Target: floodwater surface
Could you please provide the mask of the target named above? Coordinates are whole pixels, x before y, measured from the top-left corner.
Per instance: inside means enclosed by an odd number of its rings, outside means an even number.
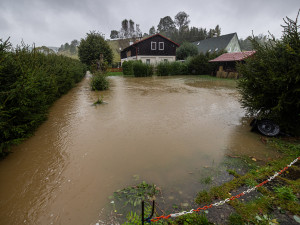
[[[203,187],[199,181],[202,169],[219,165],[226,155],[244,154],[264,160],[275,155],[259,139],[259,135],[249,132],[250,128],[243,118],[245,114],[238,101],[239,96],[236,90],[234,81],[205,79],[191,76],[136,78],[130,77],[110,77],[111,87],[109,91],[99,92],[91,92],[89,86],[89,76],[55,103],[50,110],[49,119],[39,127],[34,136],[12,149],[13,153],[0,162],[0,224],[54,224],[71,225],[95,224],[101,217],[101,212],[110,202],[108,198],[116,190],[135,184],[133,176],[138,175],[140,179],[157,185],[169,196],[181,199],[193,199],[198,191]],[[107,104],[92,105],[100,95]],[[175,201],[171,197],[165,201]]]

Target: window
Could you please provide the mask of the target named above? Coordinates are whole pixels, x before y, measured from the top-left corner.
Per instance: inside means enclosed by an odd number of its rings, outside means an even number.
[[[151,42],[151,50],[156,50],[156,42]]]
[[[159,50],[164,50],[164,42],[159,42]]]
[[[149,65],[150,65],[150,59],[146,59],[146,64]]]
[[[168,59],[164,59],[164,62],[168,62]]]

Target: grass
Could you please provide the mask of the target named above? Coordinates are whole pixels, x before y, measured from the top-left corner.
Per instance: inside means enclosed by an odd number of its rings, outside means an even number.
[[[229,221],[232,224],[241,224],[256,221],[258,215],[266,215],[274,208],[280,208],[296,215],[300,215],[300,206],[299,202],[295,202],[297,198],[294,193],[299,193],[300,189],[300,179],[292,180],[282,176],[289,174],[289,171],[295,171],[299,172],[299,169],[295,166],[293,166],[280,177],[273,180],[267,184],[276,186],[276,183],[283,183],[283,186],[273,188],[271,187],[267,188],[267,185],[257,189],[263,196],[248,202],[243,202],[236,199],[227,203],[234,207],[236,213],[229,217]],[[251,170],[243,176],[237,175],[235,171],[228,170],[229,173],[235,176],[234,179],[220,186],[211,188],[209,191],[203,191],[199,192],[196,198],[196,203],[202,205],[211,203],[214,199],[223,199],[231,197],[229,193],[243,186],[252,187],[272,176],[275,172],[280,170],[300,155],[300,140],[298,139],[291,140],[283,139],[277,139],[273,138],[268,140],[268,145],[274,148],[278,151],[282,153],[282,158],[269,162],[265,165]],[[242,217],[244,222],[239,223]]]
[[[123,72],[109,72],[105,75],[110,76],[123,76]]]

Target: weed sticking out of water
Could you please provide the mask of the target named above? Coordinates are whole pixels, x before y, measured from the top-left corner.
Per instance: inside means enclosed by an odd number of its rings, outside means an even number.
[[[234,170],[232,169],[227,169],[227,172],[231,175],[232,175],[237,178],[241,176]]]
[[[149,184],[144,181],[143,182],[135,186],[128,187],[121,190],[117,190],[114,194],[114,198],[119,201],[121,201],[124,206],[128,205],[129,204],[134,207],[140,205],[143,200],[149,200],[155,198],[155,195],[158,194],[160,189],[155,185],[153,184]]]
[[[103,98],[103,96],[98,96],[98,97],[97,101],[92,104],[94,105],[103,104],[104,103]]]
[[[200,182],[204,184],[208,184],[207,185],[212,183],[213,179],[211,176],[207,176],[209,177],[206,177],[202,179],[200,179]]]

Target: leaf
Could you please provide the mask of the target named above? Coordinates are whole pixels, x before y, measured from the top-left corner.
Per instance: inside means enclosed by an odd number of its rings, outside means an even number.
[[[296,215],[293,216],[293,217],[296,222],[299,223],[300,223],[300,217]]]

